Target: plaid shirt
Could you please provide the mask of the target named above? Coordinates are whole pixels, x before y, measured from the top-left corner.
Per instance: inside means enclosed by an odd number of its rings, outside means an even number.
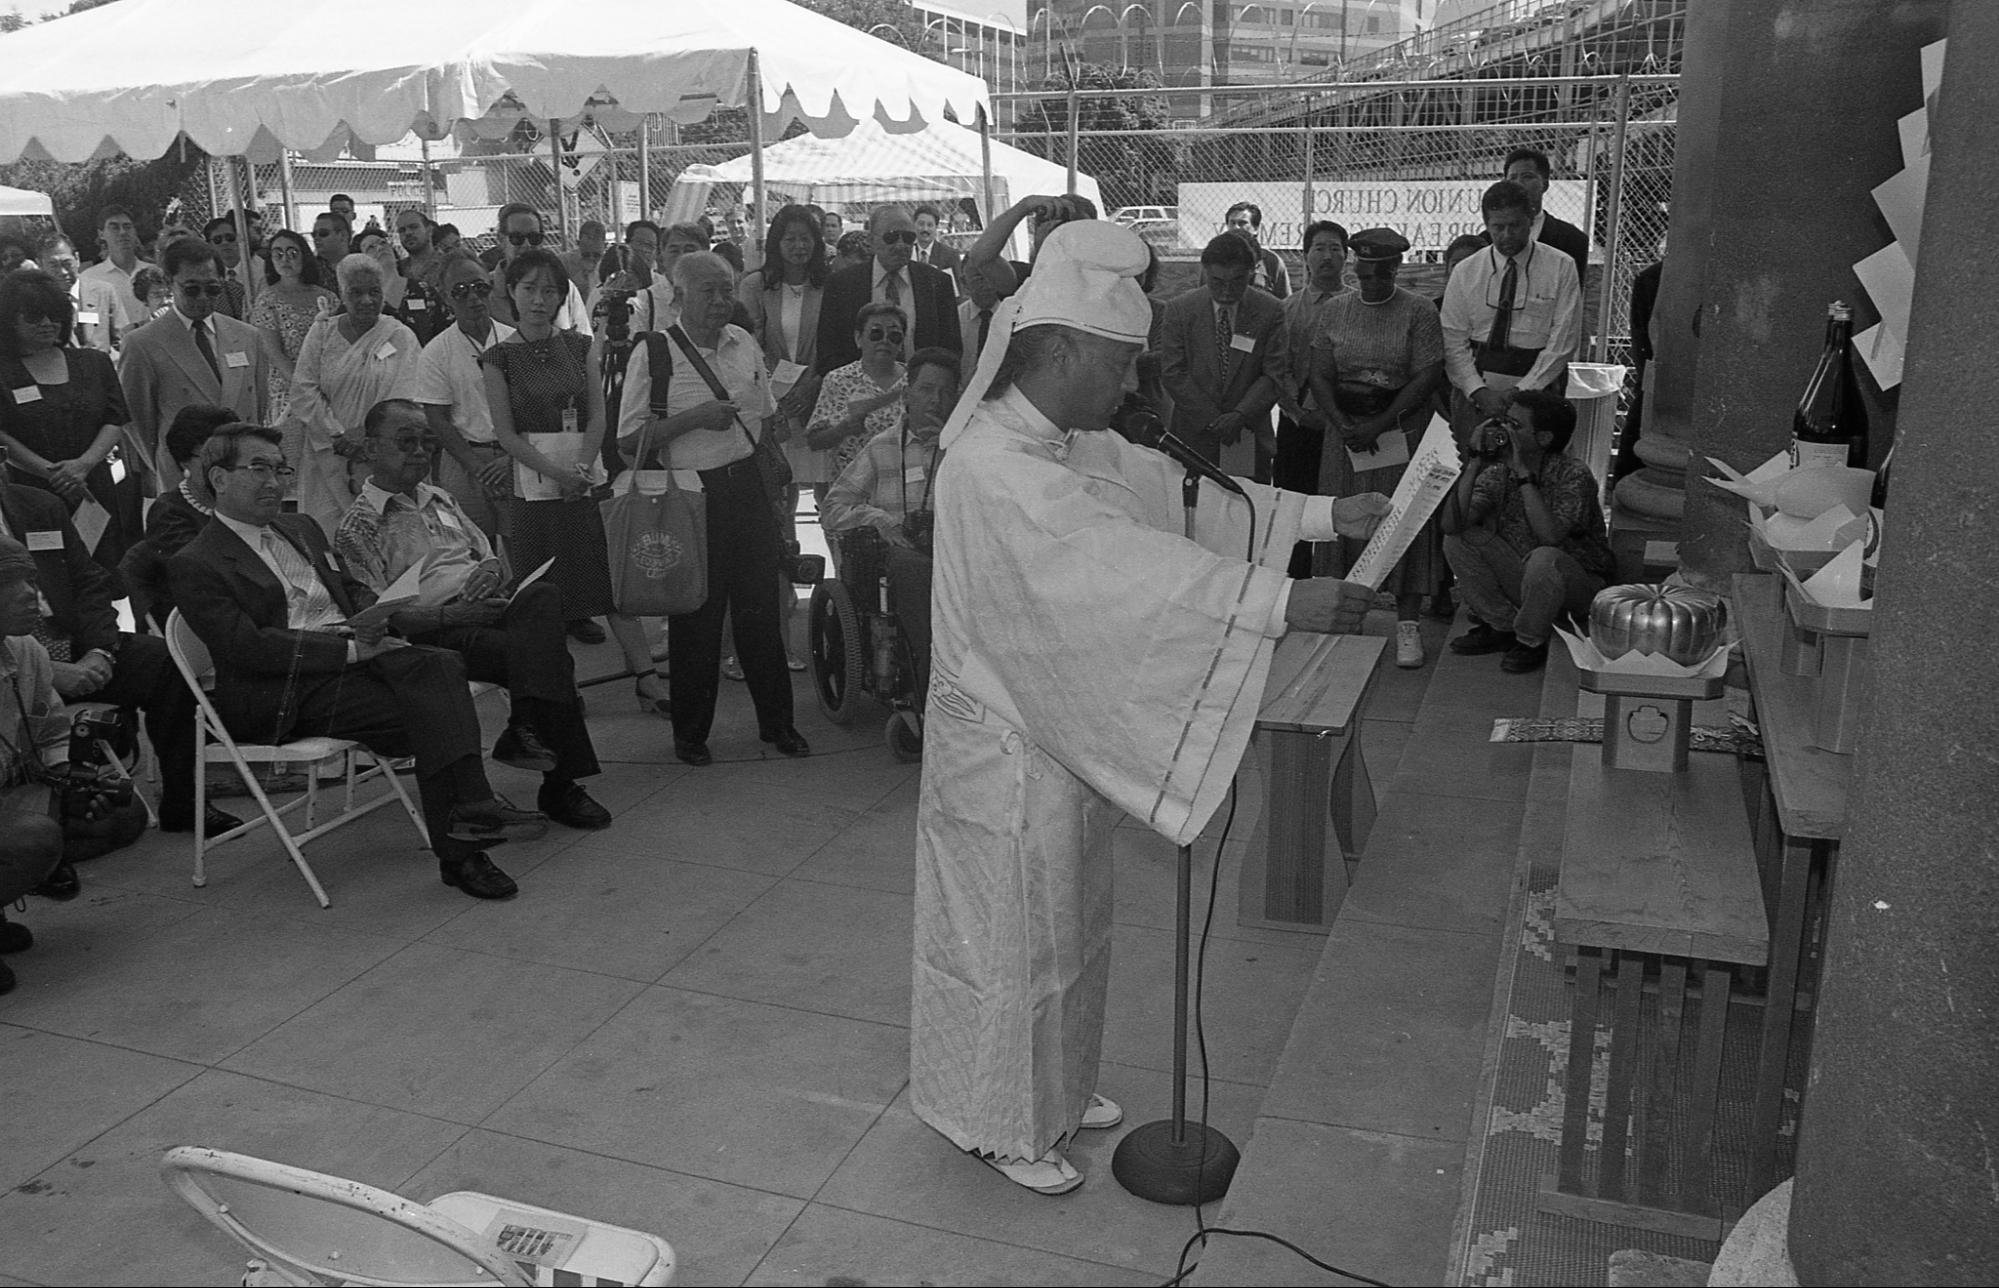
[[[429,483],[418,483],[415,502],[400,493],[386,492],[370,480],[342,518],[335,536],[335,548],[355,577],[379,594],[411,566],[430,558],[435,566],[462,564],[472,567],[493,557],[492,545],[449,493]]]
[[[842,471],[826,495],[824,526],[828,532],[848,531],[863,526],[898,527],[909,512],[932,508],[932,487],[939,455],[934,437],[927,445],[906,440],[904,430],[892,429],[874,435]]]
[[[1607,577],[1614,565],[1604,524],[1600,490],[1594,475],[1580,460],[1562,453],[1547,453],[1535,480],[1551,517],[1564,534],[1557,547],[1576,558],[1586,571]],[[1475,522],[1493,521],[1501,538],[1525,556],[1540,545],[1526,516],[1520,487],[1513,483],[1509,464],[1488,465],[1476,478],[1469,508]]]

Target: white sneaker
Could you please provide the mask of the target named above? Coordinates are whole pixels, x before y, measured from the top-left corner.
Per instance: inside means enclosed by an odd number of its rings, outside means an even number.
[[[1124,1117],[1121,1107],[1115,1102],[1100,1094],[1093,1094],[1082,1116],[1080,1124],[1082,1129],[1100,1130],[1114,1128],[1122,1122]]]
[[[983,1162],[1017,1185],[1043,1195],[1061,1195],[1074,1190],[1083,1183],[1084,1177],[1056,1150],[1052,1149],[1037,1160],[1026,1162],[977,1155]]]
[[[1397,624],[1396,666],[1405,669],[1421,668],[1425,661],[1425,653],[1417,622],[1403,621]]]

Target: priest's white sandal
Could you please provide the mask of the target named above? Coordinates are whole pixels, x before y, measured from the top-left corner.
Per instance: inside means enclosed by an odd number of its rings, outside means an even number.
[[[1098,1130],[1114,1128],[1122,1122],[1124,1117],[1121,1107],[1115,1102],[1100,1094],[1093,1094],[1081,1118],[1080,1125],[1082,1129]]]
[[[1004,1160],[983,1155],[976,1155],[984,1163],[1012,1182],[1035,1193],[1051,1196],[1065,1194],[1078,1188],[1085,1178],[1057,1151],[1052,1149],[1039,1159],[1031,1162]]]

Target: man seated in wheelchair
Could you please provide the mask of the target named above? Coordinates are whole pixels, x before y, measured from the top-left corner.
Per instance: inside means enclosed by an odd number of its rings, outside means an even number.
[[[884,432],[871,439],[831,486],[822,508],[822,524],[831,535],[871,530],[881,538],[892,608],[905,635],[915,667],[919,710],[929,679],[932,494],[938,455],[938,435],[958,396],[961,377],[960,356],[942,348],[925,348],[913,354],[906,365],[905,414],[901,429]]]

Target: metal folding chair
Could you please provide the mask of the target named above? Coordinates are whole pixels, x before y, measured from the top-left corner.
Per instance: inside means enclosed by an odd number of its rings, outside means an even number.
[[[666,1285],[674,1282],[676,1265],[673,1247],[658,1236],[468,1191],[453,1192],[424,1205],[364,1184],[261,1159],[202,1147],[184,1146],[171,1150],[162,1161],[162,1178],[184,1200],[253,1255],[243,1283],[303,1285],[535,1284]]]
[[[350,740],[312,736],[281,744],[238,743],[216,714],[209,693],[214,681],[214,665],[207,647],[176,609],[168,622],[166,636],[171,657],[196,699],[196,787],[193,885],[206,886],[205,855],[211,849],[268,823],[323,908],[331,902],[302,851],[302,845],[395,801],[401,804],[427,848],[430,839],[423,818],[387,759]],[[260,815],[215,837],[206,836],[207,765],[230,763],[259,807]],[[276,763],[298,764],[306,769],[304,794],[282,806],[274,805],[251,766]],[[321,787],[314,769],[337,760],[343,770],[341,811],[326,821],[319,822]],[[355,788],[379,776],[389,789],[357,801]],[[286,816],[303,809],[305,827],[296,833],[286,826]]]

